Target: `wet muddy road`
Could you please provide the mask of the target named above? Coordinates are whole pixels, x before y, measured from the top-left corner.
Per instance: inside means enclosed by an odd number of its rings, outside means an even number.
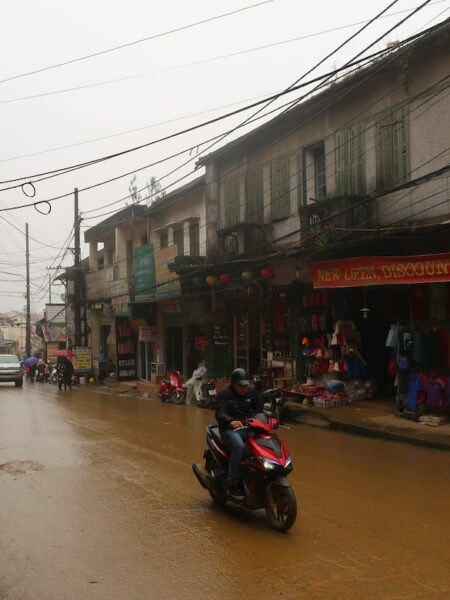
[[[204,447],[204,426],[212,420],[212,412],[184,406],[165,405],[151,399],[85,387],[64,394],[46,383],[18,388],[0,385],[0,598],[11,600],[100,600],[236,599],[244,596],[266,600],[448,600],[450,596],[450,453],[296,425],[281,433],[294,454],[294,472],[290,475],[299,503],[299,519],[287,535],[270,530],[262,515],[215,507],[193,476],[190,463],[201,458]]]

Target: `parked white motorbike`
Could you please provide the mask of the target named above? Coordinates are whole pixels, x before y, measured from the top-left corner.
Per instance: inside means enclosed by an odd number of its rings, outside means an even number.
[[[191,378],[186,382],[187,390],[186,403],[189,404],[204,408],[215,408],[216,388],[215,383],[207,380],[207,369],[204,361],[201,361],[192,374]]]

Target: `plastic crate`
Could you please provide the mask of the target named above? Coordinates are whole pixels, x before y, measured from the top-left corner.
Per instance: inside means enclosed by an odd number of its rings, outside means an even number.
[[[317,407],[318,408],[331,408],[336,406],[335,401],[332,399],[327,399],[313,397],[313,406]]]
[[[161,363],[151,362],[151,375],[160,376],[165,376],[166,372],[165,365],[165,363]]]

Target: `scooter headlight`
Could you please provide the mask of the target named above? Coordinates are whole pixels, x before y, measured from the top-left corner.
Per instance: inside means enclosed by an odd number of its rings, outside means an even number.
[[[276,462],[278,461],[275,461],[265,458],[262,457],[261,459],[263,464],[265,468],[265,470],[272,470],[280,466],[280,463]]]
[[[285,466],[286,467],[290,465],[292,461],[292,455],[288,455],[290,456],[286,459]]]

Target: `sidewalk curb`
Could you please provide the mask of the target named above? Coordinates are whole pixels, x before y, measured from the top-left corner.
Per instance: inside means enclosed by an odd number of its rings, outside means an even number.
[[[382,429],[366,425],[337,420],[331,416],[326,415],[309,407],[308,408],[299,406],[294,408],[290,406],[284,409],[286,420],[299,424],[330,429],[337,431],[374,438],[382,439],[443,450],[450,451],[450,442],[429,440]],[[306,419],[301,418],[303,415]]]

